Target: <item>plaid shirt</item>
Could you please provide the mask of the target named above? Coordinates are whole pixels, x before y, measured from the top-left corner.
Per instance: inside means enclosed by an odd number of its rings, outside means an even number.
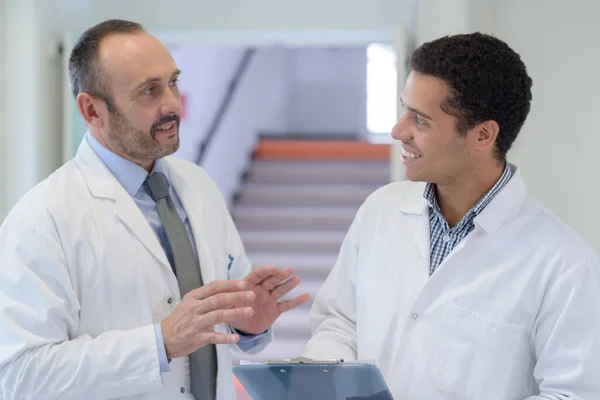
[[[444,259],[475,227],[473,220],[489,203],[511,178],[512,174],[511,168],[507,164],[499,180],[462,219],[454,228],[450,229],[448,224],[442,214],[435,193],[435,185],[430,183],[427,184],[423,195],[429,204],[430,226],[430,276],[434,272]]]

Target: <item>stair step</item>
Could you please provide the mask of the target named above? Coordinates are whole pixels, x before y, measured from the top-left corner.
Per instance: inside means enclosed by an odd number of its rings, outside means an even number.
[[[367,141],[353,140],[301,140],[279,139],[272,138],[260,140],[255,152],[256,159],[313,160],[376,160],[389,161],[392,147],[388,144],[375,144]]]
[[[269,265],[274,265],[280,268],[291,267],[304,279],[313,279],[324,278],[335,264],[338,256],[337,252],[333,253],[310,254],[304,253],[282,253],[260,252],[248,252],[248,256],[254,266]]]
[[[253,182],[245,184],[238,200],[238,204],[251,206],[260,205],[266,206],[271,205],[290,205],[309,206],[313,205],[324,206],[334,205],[343,206],[353,206],[357,208],[362,204],[371,193],[377,189],[377,185],[367,184],[362,184],[356,185],[331,183],[313,184],[292,184],[258,183]]]
[[[329,270],[323,270],[323,274],[317,278],[311,277],[306,275],[303,270],[298,268],[294,268],[294,274],[298,276],[302,279],[300,285],[290,292],[281,298],[281,300],[285,300],[293,298],[307,292],[310,296],[310,300],[306,304],[301,307],[305,308],[309,308],[317,295],[329,273]],[[290,265],[277,265],[280,267],[286,267]]]
[[[390,182],[390,167],[388,162],[306,162],[284,161],[263,161],[257,160],[252,163],[246,178],[246,182],[269,183],[329,183],[370,184],[376,186],[380,186]]]
[[[346,234],[345,230],[333,231],[307,230],[303,231],[277,230],[241,230],[240,235],[247,251],[250,252],[258,252],[285,253],[293,252],[318,253],[336,253],[338,252]]]
[[[291,338],[308,340],[311,335],[309,314],[309,308],[301,308],[299,309],[295,309],[282,314],[275,322],[273,325],[274,334],[278,337],[289,339]]]
[[[232,213],[236,225],[240,230],[249,229],[293,229],[304,230],[311,229],[348,230],[357,211],[356,207],[282,207],[242,206],[237,206]]]

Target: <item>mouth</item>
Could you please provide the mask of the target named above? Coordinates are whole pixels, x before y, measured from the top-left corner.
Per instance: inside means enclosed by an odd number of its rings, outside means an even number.
[[[170,134],[168,135],[175,134],[177,131],[177,124],[174,120],[170,122],[166,123],[155,128],[155,132],[161,134]]]
[[[422,155],[415,153],[413,153],[407,150],[403,147],[401,149],[402,160],[404,164],[409,163],[414,161],[422,157]]]

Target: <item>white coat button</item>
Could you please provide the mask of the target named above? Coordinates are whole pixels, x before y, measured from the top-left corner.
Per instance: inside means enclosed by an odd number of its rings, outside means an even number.
[[[445,234],[443,237],[443,241],[446,243],[450,240],[450,236],[449,234]]]
[[[170,304],[174,301],[172,300],[174,299],[170,298],[167,300],[168,304]]]
[[[419,315],[417,313],[413,313],[412,316],[412,317],[414,320],[418,319]]]
[[[183,387],[180,388],[181,393],[185,393],[185,388]]]

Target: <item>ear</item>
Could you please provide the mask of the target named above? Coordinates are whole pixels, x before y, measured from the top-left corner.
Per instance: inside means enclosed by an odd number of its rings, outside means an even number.
[[[102,116],[107,114],[106,104],[87,93],[82,92],[78,94],[76,100],[77,108],[84,119],[89,126],[95,128],[101,128],[104,123]]]
[[[479,150],[487,150],[489,149],[493,151],[496,139],[499,133],[499,126],[497,122],[493,120],[489,120],[476,125],[472,130],[475,141],[475,148]]]

